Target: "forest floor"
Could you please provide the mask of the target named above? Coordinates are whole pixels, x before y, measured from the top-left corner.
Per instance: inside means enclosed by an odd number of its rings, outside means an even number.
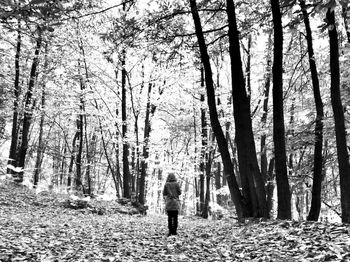
[[[59,200],[58,196],[48,192],[37,194],[26,188],[8,184],[0,186],[0,261],[102,261],[106,262],[119,261],[123,262],[136,261],[228,261],[350,261],[350,227],[342,224],[330,224],[320,223],[270,220],[262,222],[251,221],[243,224],[230,219],[214,220],[206,220],[194,217],[180,217],[179,224],[178,237],[167,237],[166,217],[150,215],[131,215],[114,212],[108,212],[107,207],[103,213],[95,212],[91,208],[76,210],[65,207]]]

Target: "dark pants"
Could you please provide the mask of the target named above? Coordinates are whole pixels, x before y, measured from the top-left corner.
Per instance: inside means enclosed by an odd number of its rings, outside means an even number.
[[[178,212],[177,210],[175,211],[167,211],[168,217],[168,221],[169,235],[177,235],[178,219]]]

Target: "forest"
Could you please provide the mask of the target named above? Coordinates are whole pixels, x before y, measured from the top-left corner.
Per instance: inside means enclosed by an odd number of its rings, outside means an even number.
[[[99,196],[128,199],[148,208],[148,214],[162,213],[164,209],[162,191],[168,172],[175,172],[181,187],[181,214],[216,217],[229,213],[234,219],[257,218],[271,218],[350,223],[350,172],[348,131],[350,118],[349,112],[350,3],[346,0],[272,0],[268,1],[212,0],[98,0],[1,0],[0,5],[0,87],[0,132],[1,162],[0,181],[11,180],[40,191],[47,190],[93,198]]]

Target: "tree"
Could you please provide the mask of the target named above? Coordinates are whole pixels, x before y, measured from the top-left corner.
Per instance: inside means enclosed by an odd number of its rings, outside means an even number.
[[[37,29],[36,47],[35,48],[34,55],[31,67],[30,76],[28,87],[26,94],[24,109],[23,124],[22,129],[21,142],[16,162],[18,167],[23,169],[16,174],[16,182],[23,182],[23,171],[25,164],[25,160],[28,148],[29,136],[30,127],[32,119],[33,109],[33,104],[32,97],[34,90],[35,82],[37,78],[37,71],[39,64],[39,57],[42,45],[42,30],[39,26]]]
[[[302,11],[306,33],[306,37],[308,50],[309,61],[312,81],[315,103],[316,109],[315,134],[314,160],[313,175],[312,199],[311,203],[311,207],[307,219],[317,221],[318,219],[321,207],[321,193],[323,161],[322,151],[323,147],[323,121],[324,115],[323,108],[323,104],[321,96],[317,69],[314,54],[312,33],[307,8],[306,10],[305,0],[300,0],[300,6]]]
[[[261,173],[266,185],[267,203],[267,209],[268,215],[272,208],[272,200],[274,187],[274,183],[273,172],[271,169],[275,166],[272,164],[270,159],[270,169],[269,168],[268,160],[267,155],[267,145],[266,141],[267,137],[266,131],[264,130],[260,138],[260,163]],[[266,70],[264,78],[263,104],[262,108],[263,112],[261,118],[262,129],[266,129],[268,113],[269,108],[268,105],[270,91],[271,81],[272,52],[272,40],[271,38],[272,30],[270,30],[268,35],[266,65]],[[274,161],[272,157],[272,162]]]
[[[334,6],[330,6],[327,11],[326,18],[328,29],[330,53],[331,88],[331,100],[334,117],[337,151],[338,164],[340,180],[341,202],[342,222],[346,223],[350,223],[350,168],[348,151],[347,147],[346,132],[343,108],[341,100],[340,87],[340,80],[339,57],[338,36],[335,15]]]
[[[13,173],[12,169],[8,167],[11,166],[16,166],[16,160],[18,141],[18,122],[19,118],[18,113],[19,109],[20,89],[19,80],[20,82],[20,66],[21,48],[22,44],[21,29],[21,23],[22,22],[18,21],[17,40],[16,48],[15,63],[15,72],[14,91],[13,112],[12,121],[11,142],[9,156],[8,164],[7,173]]]
[[[201,149],[199,169],[200,174],[199,175],[199,208],[199,212],[203,217],[203,213],[205,201],[205,181],[206,167],[206,163],[208,160],[208,128],[206,116],[206,109],[204,105],[205,101],[205,94],[201,93],[200,96],[201,107],[200,111],[201,125]],[[204,70],[205,69],[201,68],[201,92],[205,92],[204,91]]]
[[[283,102],[283,76],[282,78],[283,70],[283,36],[281,14],[279,0],[271,0],[274,30],[274,56],[272,72],[273,76],[273,133],[274,147],[275,163],[278,204],[278,213],[277,217],[280,219],[291,219],[291,196],[288,179],[286,162],[287,162],[286,156],[285,139],[284,117]]]
[[[41,168],[42,163],[45,149],[44,133],[45,115],[45,111],[46,92],[45,88],[46,84],[46,77],[43,77],[41,91],[41,111],[39,129],[39,134],[37,151],[37,155],[35,165],[33,180],[34,187],[38,185]],[[46,43],[45,46],[44,66],[44,70],[46,71],[48,68],[48,60],[47,56],[48,50],[48,43]],[[44,72],[44,74],[47,74],[47,72]]]
[[[233,0],[227,0],[227,13],[229,25],[229,50],[231,61],[231,67],[232,93],[234,112],[237,148],[239,164],[239,168],[242,184],[244,197],[249,209],[249,213],[245,216],[262,217],[267,217],[265,185],[259,169],[251,120],[250,101],[245,88],[245,82],[242,67],[238,32],[235,12],[235,6]]]
[[[152,87],[154,87],[154,85],[151,81],[148,85],[147,98],[146,108],[146,112],[144,128],[144,140],[142,156],[141,165],[140,181],[139,190],[139,201],[141,204],[145,204],[145,186],[146,188],[145,182],[147,173],[147,161],[149,157],[149,144],[151,129],[151,119],[155,112],[156,108],[156,107],[151,101],[151,95]]]
[[[210,63],[210,59],[207,50],[200,19],[198,12],[197,5],[195,0],[190,0],[191,13],[193,18],[197,38],[202,62],[204,68],[207,96],[211,126],[217,141],[221,157],[224,167],[223,171],[228,183],[231,195],[232,201],[234,202],[238,218],[241,219],[248,213],[243,201],[243,198],[241,194],[235,177],[230,155],[228,148],[227,142],[220,124],[216,107],[216,103],[213,79],[212,76],[212,71]]]

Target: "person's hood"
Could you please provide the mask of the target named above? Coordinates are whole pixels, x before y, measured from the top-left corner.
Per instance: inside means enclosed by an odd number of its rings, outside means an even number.
[[[176,182],[176,178],[174,173],[169,173],[167,178],[167,182]]]

